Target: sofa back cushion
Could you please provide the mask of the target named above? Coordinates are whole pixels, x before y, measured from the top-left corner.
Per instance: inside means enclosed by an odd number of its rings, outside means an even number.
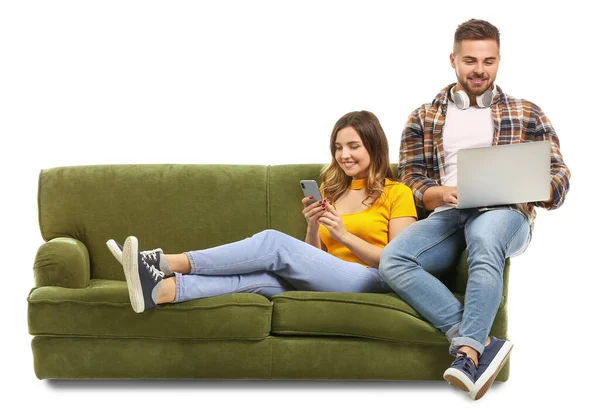
[[[72,237],[84,243],[90,254],[90,274],[93,279],[124,279],[123,272],[106,247],[105,242],[112,238],[122,243],[128,235],[138,236],[142,250],[160,247],[168,254],[210,247],[242,239],[267,228],[277,229],[300,239],[304,238],[306,225],[302,213],[302,193],[298,182],[302,179],[320,179],[319,174],[322,164],[269,166],[247,165],[196,165],[176,164],[171,165],[110,165],[59,167],[41,171],[39,179],[38,204],[39,223],[43,239],[47,241],[57,237]]]

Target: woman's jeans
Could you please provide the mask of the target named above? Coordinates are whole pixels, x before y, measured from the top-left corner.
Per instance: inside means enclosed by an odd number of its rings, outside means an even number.
[[[503,288],[503,271],[506,258],[522,253],[528,245],[530,236],[530,226],[524,215],[513,210],[501,209],[481,212],[476,209],[449,209],[431,215],[427,218],[411,225],[402,231],[387,245],[382,254],[379,268],[382,277],[400,297],[410,305],[435,327],[445,333],[453,349],[466,345],[482,353],[488,335],[500,304]],[[467,251],[468,275],[464,306],[454,296],[443,283],[436,278],[455,264],[465,247]]]
[[[178,302],[232,293],[256,293],[269,297],[282,292],[293,290],[338,292],[382,293],[392,292],[391,288],[380,278],[378,270],[356,263],[344,261],[320,249],[275,230],[265,230],[249,238],[236,242],[205,250],[185,252],[192,266],[189,274],[176,274],[176,296],[174,302]]]

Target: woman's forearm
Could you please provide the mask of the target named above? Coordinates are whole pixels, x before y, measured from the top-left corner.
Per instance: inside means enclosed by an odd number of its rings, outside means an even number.
[[[307,228],[307,232],[306,234],[305,241],[306,243],[318,248],[321,249],[321,241],[319,236],[318,229],[314,230]]]
[[[357,236],[350,233],[348,233],[344,238],[342,243],[360,259],[371,267],[378,268],[382,251],[383,249],[367,242]]]

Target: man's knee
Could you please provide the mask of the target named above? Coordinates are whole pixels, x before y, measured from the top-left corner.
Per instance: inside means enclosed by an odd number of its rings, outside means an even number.
[[[396,241],[388,244],[382,251],[380,258],[379,270],[382,278],[388,283],[392,280],[397,278],[401,272],[405,270],[407,266],[411,262],[403,250],[402,244]]]
[[[476,254],[484,254],[490,252],[497,252],[502,250],[502,244],[500,239],[497,235],[491,234],[489,232],[480,230],[475,232],[471,233],[469,237],[469,244],[470,250]]]

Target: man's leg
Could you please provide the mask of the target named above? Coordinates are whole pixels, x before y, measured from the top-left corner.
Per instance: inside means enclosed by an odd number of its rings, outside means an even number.
[[[476,400],[485,394],[506,362],[512,348],[512,343],[492,337],[489,343],[485,341],[496,315],[502,295],[503,285],[503,271],[505,264],[505,259],[522,252],[528,244],[530,232],[529,224],[523,215],[515,211],[507,210],[494,210],[481,213],[473,210],[465,224],[465,236],[467,243],[467,256],[469,267],[469,275],[465,297],[465,306],[462,323],[459,328],[459,336],[453,339],[451,347],[453,352],[460,355],[454,363],[468,364],[467,357],[474,359],[477,366],[471,383],[451,368],[445,373],[460,378],[459,387],[469,391],[470,396]],[[448,381],[452,383],[453,377],[448,377]]]
[[[379,267],[381,276],[398,295],[435,327],[445,333],[450,340],[457,335],[462,316],[463,306],[436,276],[442,273],[455,264],[465,245],[463,231],[460,225],[460,211],[452,209],[433,214],[427,218],[411,225],[398,234],[383,250]]]
[[[503,285],[503,271],[506,259],[523,251],[528,244],[530,227],[524,216],[516,211],[508,210],[493,210],[484,212],[474,212],[465,223],[465,234],[469,272],[465,297],[465,303],[463,316],[458,335],[452,341],[453,348],[459,348],[464,345],[473,348],[481,355],[484,349],[485,342],[497,312],[502,295]]]

